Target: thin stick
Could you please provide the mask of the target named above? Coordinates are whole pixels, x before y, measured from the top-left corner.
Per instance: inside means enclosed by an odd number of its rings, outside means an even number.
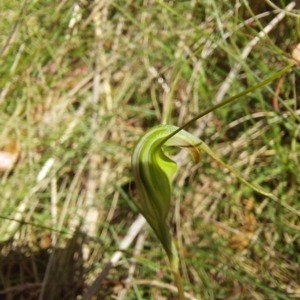
[[[103,281],[111,268],[112,267],[118,262],[122,255],[122,251],[128,248],[129,246],[135,238],[140,232],[143,228],[146,223],[146,221],[144,217],[140,214],[137,218],[132,224],[128,230],[127,234],[120,243],[119,248],[119,250],[114,253],[111,258],[102,271],[97,277],[84,295],[83,294],[82,300],[89,300],[91,299],[93,295],[95,295],[100,288]]]
[[[124,280],[125,284],[125,287],[119,292],[117,300],[122,300],[125,298],[126,292],[127,294],[129,284],[132,282],[136,268],[136,261],[135,257],[139,255],[141,252],[142,251],[145,239],[145,235],[143,230],[141,235],[140,233],[139,235],[136,242],[135,247],[133,254],[133,256],[130,260],[130,264],[128,270],[128,275],[126,279]]]

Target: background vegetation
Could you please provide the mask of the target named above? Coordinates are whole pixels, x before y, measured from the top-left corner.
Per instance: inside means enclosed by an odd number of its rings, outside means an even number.
[[[138,214],[131,199],[137,197],[130,168],[130,159],[133,148],[140,135],[148,128],[161,122],[168,99],[172,99],[172,113],[169,124],[181,125],[206,108],[226,97],[237,93],[274,73],[287,64],[300,38],[300,20],[297,14],[298,4],[280,22],[272,24],[272,30],[255,45],[248,45],[280,12],[266,1],[204,1],[60,0],[2,0],[0,4],[0,133],[1,200],[0,205],[0,299],[79,299],[102,271]],[[174,182],[175,192],[170,223],[178,244],[185,289],[193,299],[300,299],[299,216],[278,204],[255,193],[205,155],[197,166],[183,153],[173,153],[180,167]],[[299,210],[299,165],[300,137],[299,116],[300,92],[299,67],[269,85],[199,121],[190,131],[200,135],[222,159],[246,176],[252,183],[258,183],[278,196],[281,201]],[[104,280],[93,299],[176,299],[171,276],[161,247],[153,233],[147,226]],[[283,10],[291,2],[280,0],[272,2]],[[228,82],[228,74],[235,75]]]

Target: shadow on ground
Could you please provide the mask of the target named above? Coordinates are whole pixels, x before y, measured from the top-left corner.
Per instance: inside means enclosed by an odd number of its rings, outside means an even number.
[[[54,250],[49,247],[40,247],[33,251],[33,247],[25,246],[16,247],[13,242],[0,243],[0,300],[18,300],[22,299],[26,300],[35,299],[51,300],[58,299],[76,299],[78,295],[81,295],[84,289],[84,272],[82,250],[83,240],[82,236],[74,235],[74,237],[68,240],[64,248],[59,248]]]

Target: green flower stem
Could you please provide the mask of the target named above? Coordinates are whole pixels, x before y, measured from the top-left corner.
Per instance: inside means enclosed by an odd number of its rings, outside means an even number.
[[[172,271],[174,278],[175,284],[178,290],[178,299],[181,300],[186,300],[185,295],[184,297],[184,292],[181,278],[180,273],[176,271],[172,270]]]
[[[184,291],[182,282],[179,269],[179,258],[176,246],[173,240],[172,240],[171,244],[172,254],[173,255],[169,256],[169,260],[172,273],[173,273],[175,284],[178,290],[178,299],[181,300],[185,300]]]

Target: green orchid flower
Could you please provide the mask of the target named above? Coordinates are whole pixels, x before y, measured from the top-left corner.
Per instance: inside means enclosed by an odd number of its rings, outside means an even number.
[[[158,125],[148,130],[139,140],[134,150],[132,157],[132,170],[139,196],[138,200],[135,200],[136,205],[140,212],[145,218],[161,242],[170,262],[171,269],[174,275],[176,285],[178,289],[179,299],[185,299],[179,271],[179,260],[175,244],[172,240],[167,221],[167,219],[171,204],[172,188],[172,178],[176,171],[177,167],[175,162],[165,155],[163,146],[175,146],[186,149],[191,155],[196,163],[198,162],[202,151],[206,153],[224,167],[234,174],[242,182],[257,192],[272,199],[277,202],[280,202],[278,198],[271,193],[265,191],[262,187],[251,184],[236,171],[220,159],[203,141],[183,129],[201,117],[217,108],[221,107],[232,102],[258,88],[265,85],[286,72],[293,66],[289,65],[269,78],[246,90],[208,109],[188,122],[180,128],[172,125]],[[295,209],[284,203],[279,203],[294,213],[299,214]]]

